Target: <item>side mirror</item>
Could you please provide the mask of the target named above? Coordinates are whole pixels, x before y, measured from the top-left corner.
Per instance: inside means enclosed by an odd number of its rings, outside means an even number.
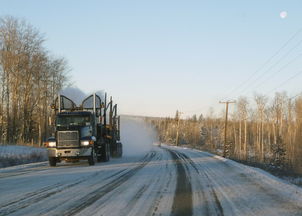
[[[100,109],[97,109],[96,112],[96,117],[99,117],[100,115]]]

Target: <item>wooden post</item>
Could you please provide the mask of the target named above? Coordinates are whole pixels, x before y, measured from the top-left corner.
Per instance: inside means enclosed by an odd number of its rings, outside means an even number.
[[[183,112],[178,112],[178,119],[177,126],[176,139],[176,146],[178,146],[179,142],[178,143],[179,137],[179,130],[180,116],[182,113]]]
[[[223,102],[221,101],[218,103],[222,103],[226,104],[225,122],[224,138],[224,146],[223,157],[226,157],[227,149],[227,135],[228,119],[228,107],[230,103],[235,103],[235,101],[227,101]]]

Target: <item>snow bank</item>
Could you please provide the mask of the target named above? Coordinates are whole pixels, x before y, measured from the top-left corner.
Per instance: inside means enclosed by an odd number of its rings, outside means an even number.
[[[0,145],[0,168],[17,165],[36,162],[46,161],[47,159],[47,150],[44,148],[38,148],[26,146],[8,145]]]
[[[196,151],[202,152],[207,155],[217,159],[237,168],[238,169],[243,171],[253,177],[259,180],[259,182],[265,183],[270,186],[277,190],[284,195],[282,196],[285,197],[294,202],[298,204],[302,202],[302,188],[295,185],[285,180],[279,178],[259,168],[257,168],[242,164],[226,158],[206,152],[194,149],[191,150]]]
[[[140,117],[121,116],[121,141],[123,145],[123,154],[127,156],[140,155],[145,153],[151,149],[153,144],[153,143],[157,142],[157,134],[155,130],[152,125],[144,121],[144,118]]]

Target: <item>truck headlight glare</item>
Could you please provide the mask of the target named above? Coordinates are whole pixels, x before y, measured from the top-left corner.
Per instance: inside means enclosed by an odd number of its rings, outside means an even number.
[[[48,143],[48,147],[55,147],[56,146],[56,142],[54,141],[49,141]]]
[[[90,144],[89,140],[83,140],[82,142],[81,140],[81,145],[84,146],[88,146]]]

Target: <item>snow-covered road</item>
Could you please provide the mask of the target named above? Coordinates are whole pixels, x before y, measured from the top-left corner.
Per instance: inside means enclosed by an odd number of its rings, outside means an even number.
[[[94,166],[88,166],[87,161],[71,164],[61,164],[51,169],[46,162],[0,169],[0,215],[107,215],[139,215],[272,215],[302,215],[302,192],[301,188],[282,181],[258,169],[248,167],[226,159],[196,150],[164,146],[160,148],[155,146],[147,153],[141,156],[125,157],[118,159],[114,159],[107,163],[99,163]]]

